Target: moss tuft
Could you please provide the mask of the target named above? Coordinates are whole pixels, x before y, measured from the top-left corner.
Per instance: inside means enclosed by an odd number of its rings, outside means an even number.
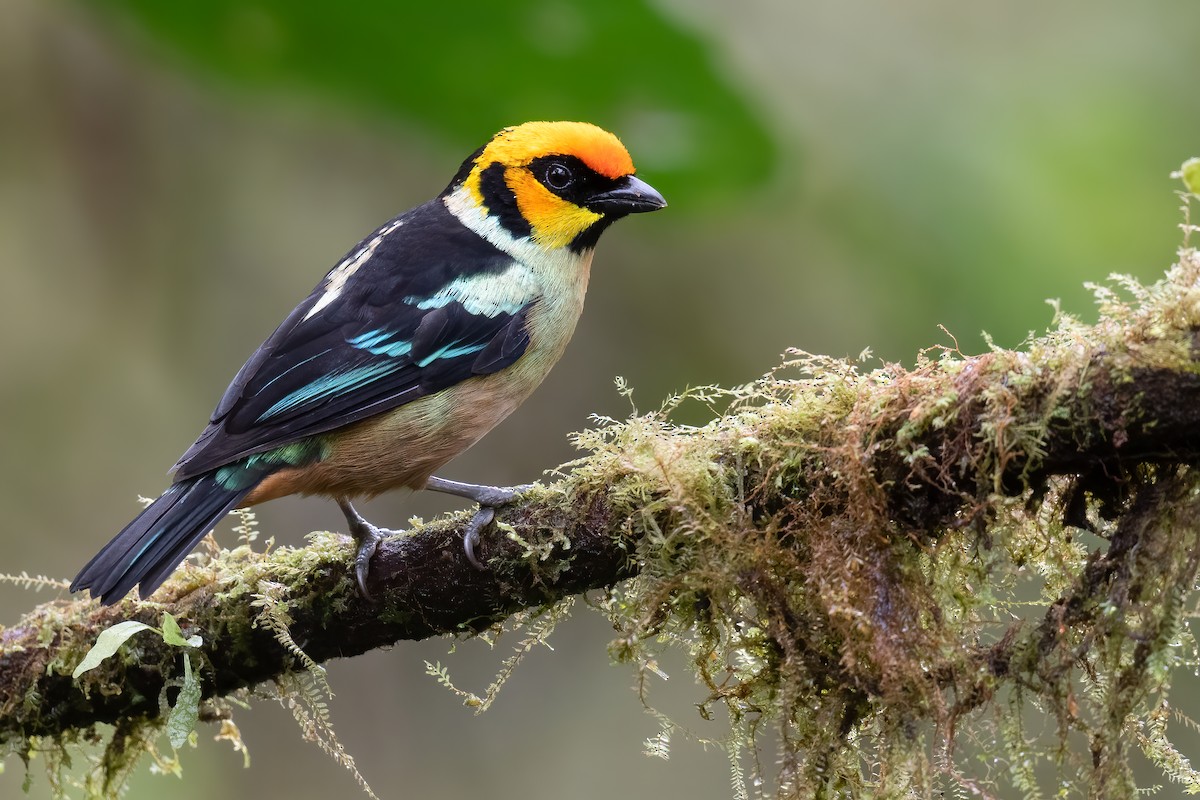
[[[1102,797],[1134,797],[1131,761],[1139,753],[1194,791],[1195,773],[1166,737],[1166,698],[1173,670],[1198,666],[1190,622],[1199,607],[1193,588],[1200,551],[1200,474],[1167,458],[1109,461],[1118,474],[1077,473],[1044,462],[1046,445],[1065,431],[1095,430],[1104,442],[1078,441],[1078,448],[1120,448],[1132,428],[1155,423],[1093,403],[1098,363],[1115,384],[1138,385],[1150,371],[1195,373],[1200,311],[1200,254],[1185,247],[1163,281],[1147,287],[1120,275],[1094,290],[1101,317],[1093,326],[1058,311],[1054,329],[1017,351],[997,348],[976,357],[943,347],[922,354],[915,368],[877,367],[793,351],[783,367],[742,388],[692,390],[653,413],[581,433],[577,443],[591,453],[575,465],[566,482],[614,487],[609,499],[623,516],[639,576],[612,590],[602,607],[622,631],[611,647],[615,659],[650,669],[666,648],[684,651],[703,690],[696,703],[705,721],[721,706],[731,722],[728,734],[707,737],[734,755],[734,785],[745,787],[739,754],[756,753],[767,730],[778,745],[778,775],[762,775],[762,757],[750,758],[756,781],[787,797],[931,795],[952,791],[1004,797],[1012,786],[1037,796],[1039,786],[1102,787]],[[703,428],[673,424],[674,410],[687,401],[721,409]],[[648,749],[661,756],[682,723],[666,719]],[[1025,726],[1045,712],[1053,720],[1054,735],[1033,735]]]

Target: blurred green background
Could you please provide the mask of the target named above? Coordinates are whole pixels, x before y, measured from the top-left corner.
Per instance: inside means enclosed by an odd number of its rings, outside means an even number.
[[[946,325],[966,353],[984,349],[981,330],[1010,347],[1051,320],[1046,297],[1091,316],[1083,283],[1119,270],[1152,281],[1171,260],[1180,235],[1170,170],[1199,150],[1200,5],[1190,0],[1133,5],[1115,0],[987,3],[769,0],[598,4],[552,0],[475,4],[297,3],[5,0],[0,35],[0,495],[4,570],[68,577],[138,509],[134,497],[166,488],[166,469],[195,436],[238,365],[345,251],[381,221],[440,192],[462,159],[500,127],[533,118],[587,118],[622,135],[645,178],[668,195],[669,211],[620,223],[599,248],[587,311],[565,359],[529,404],[443,473],[448,478],[518,484],[574,456],[566,438],[594,413],[623,416],[629,405],[613,390],[614,375],[627,377],[642,408],[687,385],[746,382],[775,365],[785,347],[911,362],[919,347],[950,342],[936,327]],[[382,797],[728,797],[727,769],[720,755],[680,741],[668,763],[642,757],[641,740],[657,731],[630,689],[630,670],[608,667],[606,623],[582,611],[513,677],[494,709],[477,719],[424,674],[423,659],[447,661],[456,680],[481,691],[507,651],[469,644],[447,659],[448,641],[409,644],[330,666],[334,721],[347,748]],[[184,752],[184,781],[139,772],[129,798],[357,796],[351,778],[300,736],[286,711],[263,701],[237,716],[254,760],[251,769],[203,728],[201,749]],[[342,519],[330,502],[289,498],[260,509],[265,532],[293,545],[310,529],[338,528]],[[456,507],[439,497],[394,497],[370,503],[367,516],[386,525]],[[698,690],[679,678],[655,686],[653,698],[703,735],[721,734],[688,705]],[[47,597],[0,586],[1,624]],[[0,778],[0,797],[18,794],[24,771],[13,758]],[[48,794],[40,775],[30,796]]]

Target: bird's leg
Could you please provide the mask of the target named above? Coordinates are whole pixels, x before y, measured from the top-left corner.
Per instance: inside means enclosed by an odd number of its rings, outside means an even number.
[[[533,484],[528,484],[511,487],[502,487],[464,483],[431,476],[426,482],[424,489],[436,491],[470,499],[479,504],[479,508],[468,524],[464,534],[463,544],[465,555],[472,565],[482,571],[486,567],[476,558],[475,551],[480,539],[480,534],[495,518],[495,509],[510,502],[519,494],[531,488]]]
[[[355,574],[360,593],[368,602],[372,599],[366,587],[366,581],[369,571],[369,564],[384,536],[386,529],[382,529],[365,520],[354,508],[347,498],[338,498],[337,502],[346,518],[350,532],[356,540],[358,545],[355,560]]]
[[[426,480],[425,489],[453,495],[470,499],[481,505],[496,508],[511,502],[517,495],[532,488],[534,484],[527,484],[510,487],[504,487],[472,484],[454,481],[431,476]]]

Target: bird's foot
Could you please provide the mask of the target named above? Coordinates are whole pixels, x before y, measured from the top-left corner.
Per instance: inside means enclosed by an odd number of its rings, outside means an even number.
[[[479,543],[481,531],[494,521],[496,507],[480,505],[464,531],[463,546],[465,554],[469,562],[477,569],[482,571],[486,569],[485,565],[476,558],[476,548]]]
[[[534,484],[527,484],[510,487],[505,487],[470,484],[433,477],[428,478],[425,489],[451,494],[473,500],[480,505],[465,529],[463,542],[464,552],[469,562],[478,570],[486,570],[485,565],[476,557],[476,551],[480,541],[480,533],[494,521],[496,509],[510,503],[520,494],[532,488]]]
[[[363,518],[347,500],[341,499],[338,503],[346,518],[350,532],[358,543],[355,558],[355,575],[360,594],[369,602],[373,600],[366,586],[370,563],[385,535],[391,531],[377,527]]]
[[[528,484],[506,487],[472,484],[442,479],[432,475],[427,481],[424,488],[430,490],[454,495],[470,499],[482,506],[499,507],[511,502],[516,496],[532,488],[534,484]]]

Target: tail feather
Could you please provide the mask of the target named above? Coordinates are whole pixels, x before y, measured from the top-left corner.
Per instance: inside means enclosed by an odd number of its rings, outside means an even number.
[[[218,480],[215,473],[207,473],[174,484],[123,529],[88,562],[71,583],[70,591],[87,589],[105,605],[116,603],[136,585],[140,584],[139,594],[145,598],[161,585],[205,534],[252,490],[259,480],[254,480],[239,488],[228,488]]]

